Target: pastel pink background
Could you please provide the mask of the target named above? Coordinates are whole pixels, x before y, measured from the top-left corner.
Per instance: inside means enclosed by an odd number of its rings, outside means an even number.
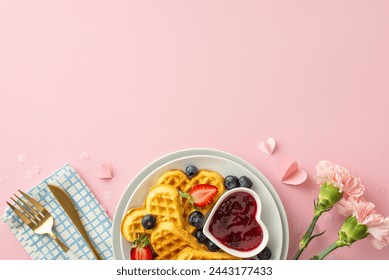
[[[134,176],[146,165],[162,155],[185,148],[202,147],[224,150],[241,157],[255,165],[272,183],[282,199],[289,219],[290,235],[289,259],[293,256],[301,236],[311,220],[313,192],[318,189],[313,180],[316,163],[322,159],[330,159],[348,168],[367,185],[366,198],[377,204],[377,210],[385,216],[389,215],[388,161],[389,157],[389,1],[381,1],[140,1],[17,1],[5,0],[0,2],[0,208],[2,213],[6,200],[19,189],[27,190],[66,163],[71,163],[79,172],[112,217],[121,194]],[[293,156],[309,174],[309,181],[296,187],[280,184],[276,166],[283,156]],[[389,249],[374,250],[367,239],[329,255],[329,259],[389,259]],[[4,224],[0,223],[0,259],[29,259],[27,254]],[[323,217],[317,231],[327,229],[326,234],[304,253],[303,258],[308,258],[334,241],[342,219],[333,211],[334,220]],[[278,148],[272,157],[258,152],[257,143],[270,136],[277,138]],[[110,180],[97,179],[96,174],[104,161],[113,162],[114,178]],[[41,172],[28,181],[24,174],[35,165],[41,166]],[[85,162],[79,157],[82,152],[88,152],[91,158]],[[28,157],[26,163],[20,163],[17,156],[22,153]],[[112,192],[112,199],[104,199],[105,192]]]

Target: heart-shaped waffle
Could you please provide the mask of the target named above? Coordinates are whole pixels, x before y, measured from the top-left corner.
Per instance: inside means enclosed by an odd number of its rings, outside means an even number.
[[[158,256],[157,259],[162,260],[172,260],[177,259],[177,255],[185,248],[189,247],[195,250],[206,249],[206,247],[198,242],[196,238],[189,233],[184,229],[177,226],[177,224],[169,220],[165,220],[158,223],[151,233],[150,242],[151,245]]]
[[[174,187],[183,192],[189,193],[190,190],[193,186],[201,184],[207,184],[215,186],[218,188],[218,191],[210,204],[205,207],[199,209],[204,215],[210,211],[216,202],[225,190],[224,183],[224,178],[218,173],[214,171],[206,170],[200,170],[197,175],[190,180],[184,172],[180,170],[170,170],[161,175],[156,184],[163,184],[170,185]],[[195,210],[193,206],[186,198],[182,198],[181,201],[184,212],[184,217],[185,229],[190,232],[194,232],[195,228],[189,224],[188,219],[189,215]]]
[[[133,243],[135,239],[143,234],[143,233],[150,234],[151,232],[145,229],[144,228],[141,223],[142,218],[147,214],[147,212],[145,208],[133,208],[128,211],[127,212],[122,220],[121,225],[121,232],[123,237],[127,240]]]
[[[240,258],[231,255],[227,253],[221,251],[217,252],[212,252],[200,249],[196,250],[190,247],[187,247],[180,252],[179,252],[177,256],[177,260],[239,260]]]
[[[210,210],[224,191],[224,179],[219,173],[207,170],[200,170],[198,174],[190,180],[185,173],[180,170],[171,170],[162,174],[157,181],[156,186],[150,188],[150,192],[146,198],[143,206],[139,208],[132,208],[127,212],[122,220],[121,227],[121,231],[124,238],[132,243],[135,238],[143,233],[150,235],[151,230],[147,230],[142,226],[141,221],[144,215],[149,214],[155,215],[158,221],[165,217],[169,218],[179,226],[185,228],[188,232],[193,233],[196,228],[189,224],[188,219],[189,214],[196,210],[191,203],[185,198],[180,197],[177,190],[188,193],[192,186],[199,184],[210,184],[217,187],[218,191],[211,204],[199,210],[205,215]]]
[[[161,175],[157,181],[157,185],[169,185],[174,187],[183,192],[187,192],[190,190],[191,184],[190,180],[184,172],[180,170],[169,170]]]
[[[141,223],[142,217],[147,214],[153,215],[156,219],[157,223],[163,219],[168,218],[179,227],[184,227],[184,213],[181,204],[181,198],[176,188],[172,186],[164,185],[158,185],[151,188],[145,200],[144,205],[140,208],[131,208],[125,215],[121,224],[121,231],[124,238],[132,243],[136,237],[144,233],[148,234],[152,231],[144,229]]]

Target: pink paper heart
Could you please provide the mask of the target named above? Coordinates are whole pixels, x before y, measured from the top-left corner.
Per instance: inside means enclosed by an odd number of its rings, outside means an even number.
[[[307,177],[307,173],[304,169],[299,169],[297,161],[291,158],[286,157],[288,158],[282,158],[279,164],[279,171],[282,183],[290,185],[299,185],[306,181]]]
[[[113,177],[113,167],[111,163],[107,162],[102,164],[100,170],[98,174],[98,177],[101,179],[109,179]]]
[[[274,138],[270,137],[265,141],[263,141],[258,144],[258,149],[262,152],[271,155],[273,153],[276,146],[276,140]]]

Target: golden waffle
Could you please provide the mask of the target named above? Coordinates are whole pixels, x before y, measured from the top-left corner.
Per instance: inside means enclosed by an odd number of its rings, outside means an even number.
[[[174,223],[170,221],[160,221],[157,225],[152,231],[150,239],[150,243],[154,250],[158,256],[157,259],[164,260],[172,260],[176,259],[178,254],[186,247],[190,247],[195,250],[205,249],[205,246],[199,243],[196,238],[189,233],[184,229],[178,226]]]
[[[191,187],[200,184],[208,184],[216,186],[219,189],[213,200],[209,205],[199,209],[205,215],[213,206],[221,195],[225,190],[224,183],[224,178],[218,173],[214,171],[204,170],[200,170],[199,173],[190,180],[184,172],[180,170],[170,170],[161,175],[157,182],[159,184],[167,184],[175,187],[179,190],[183,192],[189,193]],[[195,228],[189,224],[188,219],[189,215],[195,210],[192,204],[190,204],[188,200],[184,198],[181,199],[182,206],[184,210],[184,215],[185,229],[192,233],[194,232]]]
[[[129,241],[132,242],[143,233],[149,234],[151,232],[144,229],[144,228],[141,223],[143,216],[147,214],[147,213],[146,209],[142,208],[133,208],[128,211],[127,212],[122,220],[121,227],[121,232],[124,238]]]
[[[162,174],[158,180],[157,181],[157,185],[168,185],[176,187],[179,190],[183,192],[189,192],[189,191],[191,187],[190,181],[186,174],[183,171],[179,170],[171,170]]]
[[[178,192],[174,187],[165,185],[158,185],[151,188],[149,193],[145,201],[148,213],[158,218],[168,217],[179,226],[183,227],[184,223],[183,214],[183,210],[180,203],[181,198]]]
[[[128,211],[122,221],[121,227],[121,231],[124,238],[131,242],[139,235],[143,233],[149,234],[151,231],[145,230],[141,224],[142,217],[147,214],[150,214],[154,216],[158,222],[167,217],[179,227],[183,227],[184,223],[183,210],[181,206],[181,198],[176,188],[171,186],[163,185],[159,185],[151,188],[149,193],[146,198],[143,207],[139,208],[135,208]]]
[[[204,250],[196,250],[190,247],[187,247],[180,252],[179,252],[177,256],[177,260],[236,260],[241,259],[224,252],[212,252]]]
[[[209,211],[210,211],[216,202],[223,193],[225,191],[224,182],[224,178],[218,173],[214,171],[204,170],[200,170],[198,174],[191,179],[191,187],[200,184],[207,184],[215,186],[218,188],[218,191],[210,204],[200,209],[201,211],[204,215]]]
[[[157,181],[157,185],[151,188],[142,207],[130,209],[125,215],[122,221],[121,230],[123,237],[128,241],[133,242],[135,238],[144,233],[150,236],[155,229],[149,230],[145,230],[140,222],[145,214],[150,214],[156,217],[157,225],[162,221],[168,219],[175,224],[173,232],[185,232],[181,235],[191,244],[195,244],[200,247],[207,248],[203,245],[199,244],[195,238],[190,233],[194,232],[195,228],[189,224],[188,219],[189,214],[195,210],[188,200],[180,196],[177,190],[189,193],[192,186],[199,184],[210,184],[217,187],[218,191],[211,204],[199,210],[205,215],[210,210],[224,191],[224,180],[222,176],[216,172],[207,170],[200,170],[198,174],[190,180],[184,172],[180,170],[171,170],[164,173]]]

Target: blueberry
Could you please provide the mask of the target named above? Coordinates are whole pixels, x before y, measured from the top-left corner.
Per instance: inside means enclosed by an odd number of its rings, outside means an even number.
[[[146,229],[150,229],[154,228],[155,224],[156,224],[156,220],[155,217],[150,214],[146,214],[148,215],[143,216],[142,221],[141,220],[142,226]]]
[[[191,178],[195,176],[196,174],[197,176],[198,170],[195,166],[191,165],[189,165],[188,167],[187,165],[185,172],[189,178]]]
[[[239,178],[239,182],[241,186],[247,188],[251,188],[253,185],[252,181],[246,176],[242,176]]]
[[[193,226],[197,228],[201,228],[204,224],[205,221],[204,216],[200,211],[194,211],[189,215],[188,220],[189,218],[189,223]]]
[[[204,243],[208,240],[204,233],[203,232],[202,228],[200,229],[199,229],[195,232],[195,236],[199,243]]]
[[[271,250],[267,247],[266,247],[258,254],[257,255],[258,259],[261,260],[269,260],[271,258],[272,254]]]
[[[224,183],[225,187],[229,190],[236,188],[240,186],[239,181],[239,180],[236,176],[230,175],[226,177],[225,178]]]
[[[209,250],[213,252],[215,252],[219,250],[220,248],[214,243],[210,240],[207,240],[206,243],[206,245],[208,249]]]

